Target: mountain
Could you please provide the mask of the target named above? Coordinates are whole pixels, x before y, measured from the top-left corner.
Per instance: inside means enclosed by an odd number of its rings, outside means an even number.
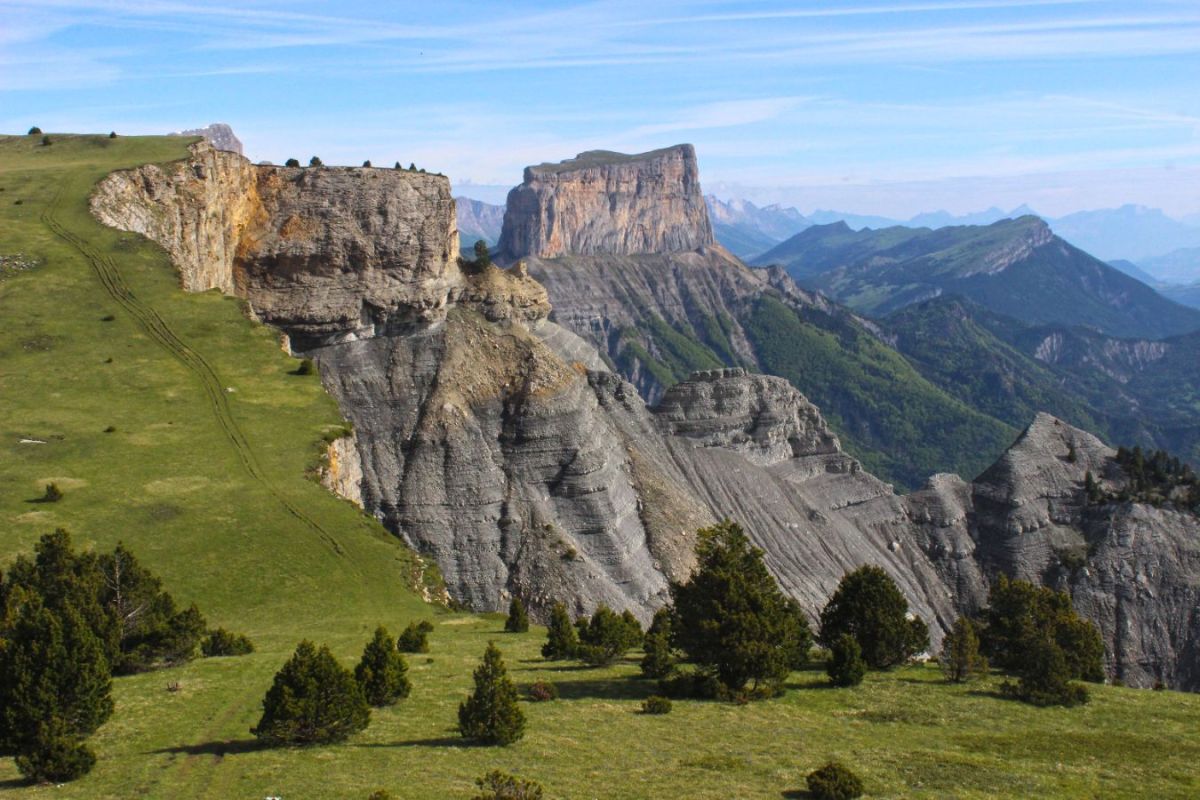
[[[1161,287],[1160,291],[1163,295],[1176,302],[1189,307],[1200,309],[1200,282],[1189,286],[1173,286]]]
[[[799,284],[818,290],[863,313],[880,317],[912,303],[945,294],[963,295],[998,313],[1032,324],[1086,325],[1112,336],[1158,338],[1200,329],[1200,314],[1163,298],[1153,290],[1062,240],[1039,218],[1028,216],[984,226],[954,226],[935,230],[894,227],[877,231],[851,231],[844,223],[810,228],[754,260],[758,265],[782,264]]]
[[[856,214],[837,211],[818,209],[809,214],[805,215],[808,220],[815,225],[827,225],[841,222],[855,230],[860,230],[866,228],[878,229],[891,227],[903,224],[900,220],[878,216]]]
[[[592,153],[556,166],[549,181],[539,167],[526,169],[526,182],[512,191],[505,218],[505,258],[519,261],[548,290],[554,320],[590,342],[652,403],[691,372],[725,366],[750,368],[784,377],[822,409],[846,447],[870,469],[903,486],[918,486],[930,472],[952,469],[975,474],[1009,443],[1016,430],[962,405],[925,380],[877,334],[877,327],[829,301],[800,290],[782,271],[751,270],[715,242],[701,197],[694,151],[688,145],[662,151],[603,160]],[[607,198],[596,199],[595,186],[614,186]]]
[[[746,258],[759,254],[808,227],[812,224],[795,209],[772,205],[761,208],[748,201],[735,199],[725,202],[710,194],[705,196],[716,239],[736,256]]]
[[[1082,211],[1049,221],[1056,234],[1080,248],[1104,260],[1127,259],[1145,268],[1145,260],[1182,248],[1200,247],[1200,229],[1168,217],[1159,209],[1128,204],[1116,209]]]
[[[1200,282],[1200,246],[1178,249],[1162,255],[1144,259],[1139,262],[1140,267],[1150,274],[1159,282],[1168,284],[1185,285]]]
[[[1107,261],[1110,266],[1131,277],[1149,286],[1157,287],[1158,282],[1155,277],[1141,269],[1137,265],[1130,261],[1121,259]]]
[[[483,239],[491,247],[498,242],[503,222],[504,206],[490,204],[457,195],[454,199],[456,206],[456,217],[461,248],[465,251],[469,251],[477,240]]]
[[[231,126],[225,123],[214,123],[202,128],[185,130],[169,134],[175,136],[200,136],[210,142],[216,149],[235,153],[239,155],[243,155],[243,144],[235,134]]]

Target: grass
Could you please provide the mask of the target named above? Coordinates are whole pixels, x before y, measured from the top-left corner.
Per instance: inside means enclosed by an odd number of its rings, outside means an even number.
[[[976,686],[947,686],[931,666],[872,675],[857,689],[829,689],[819,670],[795,673],[785,697],[749,706],[677,700],[668,716],[638,714],[655,685],[637,678],[636,656],[605,670],[540,660],[544,630],[504,635],[502,616],[449,614],[424,605],[409,588],[421,570],[415,558],[374,522],[307,479],[321,441],[343,423],[315,376],[291,375],[298,363],[279,350],[274,332],[247,320],[239,303],[216,294],[184,295],[162,251],[134,237],[102,228],[86,212],[91,183],[113,168],[182,157],[184,140],[53,136],[55,145],[41,149],[33,137],[0,137],[0,255],[25,254],[37,265],[5,276],[0,288],[0,566],[55,526],[67,526],[81,545],[107,549],[123,539],[183,603],[197,602],[213,624],[249,634],[258,650],[250,656],[199,660],[183,667],[115,680],[116,714],[91,740],[100,760],[90,776],[62,787],[23,787],[11,759],[0,760],[0,793],[17,798],[364,798],[380,787],[401,798],[470,797],[476,777],[496,767],[543,783],[553,798],[776,798],[803,788],[805,774],[833,756],[860,772],[871,796],[928,798],[1010,796],[1189,797],[1200,793],[1200,743],[1194,735],[1200,697],[1096,686],[1092,704],[1073,710],[1035,709],[995,697],[997,678]],[[420,617],[434,619],[430,654],[409,655],[413,695],[392,709],[375,712],[370,728],[344,745],[302,750],[258,750],[249,734],[272,676],[302,637],[328,644],[349,667],[380,622],[394,633]],[[467,747],[455,734],[456,711],[489,638],[498,641],[516,682],[553,681],[563,699],[526,705],[528,735],[510,749]],[[58,197],[57,225],[113,264],[138,301],[132,310],[106,293],[92,260],[51,231],[44,215]],[[137,320],[150,307],[219,379],[229,412],[216,412],[202,368],[175,356]],[[250,470],[223,426],[232,419],[257,466]],[[51,480],[65,492],[58,504],[35,503]]]

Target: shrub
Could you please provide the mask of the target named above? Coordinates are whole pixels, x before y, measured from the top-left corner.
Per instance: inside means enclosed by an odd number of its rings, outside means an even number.
[[[310,358],[304,358],[294,371],[293,374],[304,376],[309,376],[317,373],[317,369],[314,361]]]
[[[582,660],[594,666],[604,666],[612,663],[641,642],[642,632],[633,614],[619,615],[605,605],[599,605],[579,634],[581,642],[577,649],[578,654]]]
[[[578,636],[564,604],[558,602],[552,607],[547,636],[547,640],[542,649],[542,657],[552,661],[562,660],[574,657],[578,648]]]
[[[377,789],[369,795],[368,800],[393,800],[393,795],[388,791],[384,789]]]
[[[56,483],[52,482],[46,485],[41,501],[47,503],[55,503],[60,501],[65,496]]]
[[[559,695],[557,687],[552,683],[539,680],[532,684],[528,690],[528,697],[531,702],[544,702],[558,699]]]
[[[397,170],[401,170],[403,168],[402,167],[399,161],[396,161],[394,165],[393,169]]]
[[[201,654],[206,657],[220,657],[246,655],[254,651],[253,643],[244,635],[230,632],[223,628],[217,628],[210,631],[201,644]]]
[[[44,135],[41,140],[41,146],[49,146],[52,144],[52,140],[50,136]]]
[[[432,629],[432,624],[427,621],[410,623],[397,639],[397,648],[400,652],[413,653],[429,653],[428,634]]]
[[[659,692],[668,697],[676,699],[715,699],[723,695],[725,690],[715,673],[706,669],[676,672],[660,680],[658,684]]]
[[[29,129],[28,134],[32,136],[35,135],[42,135],[42,128],[34,126]]]
[[[94,766],[96,759],[94,752],[88,747],[81,737],[70,732],[69,727],[57,717],[39,724],[31,741],[22,746],[16,758],[16,765],[21,774],[30,781],[38,783],[61,783],[74,780],[88,773]]]
[[[864,790],[861,780],[847,767],[836,761],[831,761],[808,775],[807,785],[810,795],[818,800],[851,800],[862,796]]]
[[[671,585],[675,612],[673,642],[683,650],[691,661],[711,669],[730,692],[737,692],[750,680],[757,690],[760,683],[778,683],[788,674],[801,631],[798,618],[763,563],[762,551],[752,547],[747,536],[738,525],[727,520],[716,526],[699,531],[696,571],[686,583]]]
[[[848,634],[843,634],[832,644],[830,656],[826,666],[827,673],[835,686],[846,687],[855,686],[861,683],[867,670],[867,664],[862,655],[862,650],[856,639]]]
[[[864,566],[845,575],[830,600],[822,611],[820,619],[820,642],[829,648],[842,634],[849,634],[857,640],[866,663],[872,668],[881,669],[898,665],[928,646],[928,630],[923,622],[908,620],[908,604],[900,590],[883,569],[875,566]]]
[[[263,701],[263,714],[258,725],[250,731],[261,741],[270,745],[306,745],[339,742],[366,728],[370,717],[370,709],[353,675],[339,663],[325,645],[318,650],[310,641],[302,641],[291,658],[277,674]]]
[[[1018,677],[1017,683],[1006,681],[1001,688],[1004,693],[1017,699],[1039,706],[1061,705],[1069,707],[1089,702],[1088,690],[1081,684],[1072,682],[1073,674],[1063,649],[1055,642],[1046,638],[1037,637],[1027,643],[1021,664],[1015,672]]]
[[[641,712],[645,714],[650,714],[654,715],[671,713],[672,707],[672,701],[666,697],[656,695],[652,695],[643,701],[641,707]]]
[[[314,155],[310,158],[309,165],[311,167],[323,167],[323,162],[319,157]]]
[[[459,706],[459,731],[464,738],[495,745],[508,745],[522,738],[525,725],[525,717],[518,705],[516,687],[508,676],[500,652],[494,643],[489,642],[482,661],[474,673],[475,691]]]
[[[365,160],[362,165],[362,167],[367,168],[371,168],[372,164],[370,160]]]
[[[378,626],[372,639],[366,646],[361,659],[354,672],[354,676],[367,702],[372,706],[381,707],[391,705],[408,696],[411,690],[411,683],[407,675],[407,665],[396,647],[396,643],[383,626]]]
[[[511,601],[507,618],[505,622],[504,631],[512,633],[523,633],[528,631],[529,627],[529,621],[527,612],[521,600],[517,597],[513,597]]]
[[[675,661],[670,642],[672,612],[670,608],[664,607],[657,610],[650,627],[643,640],[644,656],[640,664],[642,675],[647,678],[658,679],[667,677],[673,671]]]
[[[288,158],[285,163],[285,167],[293,168],[297,168],[301,166],[299,161],[295,158]]]
[[[108,138],[113,139],[118,138],[116,133],[115,131],[111,131]]]
[[[963,682],[987,673],[988,667],[987,659],[979,653],[979,642],[974,623],[968,618],[960,616],[953,628],[944,638],[939,664],[947,680],[954,682]]]
[[[541,785],[535,782],[525,780],[502,772],[498,770],[493,770],[486,775],[475,780],[476,784],[482,792],[471,800],[543,800],[543,789]]]

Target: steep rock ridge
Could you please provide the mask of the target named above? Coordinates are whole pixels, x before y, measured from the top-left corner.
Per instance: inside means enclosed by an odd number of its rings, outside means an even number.
[[[904,499],[919,542],[966,611],[983,606],[990,580],[1001,573],[1068,591],[1082,614],[1098,624],[1105,642],[1108,673],[1134,686],[1148,686],[1158,681],[1177,688],[1200,690],[1200,522],[1194,515],[1132,503],[1086,504],[1083,486],[1088,471],[1104,486],[1117,491],[1127,480],[1113,458],[1114,452],[1095,437],[1041,413],[1008,452],[971,485],[953,476],[935,476],[924,489]]]
[[[225,123],[214,123],[202,128],[190,129],[172,133],[173,136],[200,136],[207,140],[215,149],[234,153],[238,155],[243,155],[243,144],[235,134],[231,126]]]
[[[606,254],[626,255],[697,250],[715,242],[700,187],[694,147],[685,144],[633,156],[605,151],[590,151],[559,163],[526,167],[522,184],[509,192],[498,250],[504,258],[515,259],[531,256],[550,258],[569,253],[580,255]]]
[[[901,515],[901,502],[841,451],[814,407],[783,380],[736,371],[705,373],[676,387],[660,409],[649,410],[632,385],[607,371],[586,341],[547,319],[546,293],[519,265],[510,270],[462,268],[455,262],[453,210],[444,181],[431,177],[376,178],[371,170],[250,168],[240,183],[226,177],[242,167],[201,144],[189,164],[114,176],[93,201],[102,218],[139,225],[163,241],[184,272],[234,253],[228,271],[235,291],[250,299],[261,317],[283,328],[295,348],[316,359],[323,379],[355,427],[354,441],[340,440],[329,454],[324,480],[377,515],[420,552],[436,560],[454,597],[479,608],[500,609],[511,594],[521,595],[539,612],[561,599],[583,613],[601,602],[647,615],[665,599],[668,580],[684,578],[692,564],[695,530],[726,516],[743,520],[785,588],[815,613],[844,571],[866,561],[886,566],[937,630],[952,617],[952,601],[923,552],[880,532],[878,523]],[[144,226],[154,208],[179,220],[227,219],[226,206],[250,206],[249,221],[220,229],[222,249],[210,254],[188,236],[194,225]],[[347,462],[358,453],[361,477]]]

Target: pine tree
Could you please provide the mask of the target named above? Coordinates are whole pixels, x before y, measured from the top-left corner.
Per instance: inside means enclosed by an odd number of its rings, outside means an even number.
[[[507,619],[505,623],[504,630],[511,633],[523,633],[528,631],[529,627],[529,619],[525,608],[520,598],[514,596],[511,600]]]
[[[747,536],[737,524],[727,520],[715,526],[699,531],[696,571],[687,582],[671,586],[676,625],[672,631],[676,645],[695,663],[715,670],[719,680],[728,690],[738,691],[750,680],[758,690],[760,683],[777,684],[788,674],[800,634],[797,617],[763,562],[762,551],[752,547]]]
[[[59,717],[51,717],[37,724],[33,738],[22,747],[16,758],[16,766],[23,776],[34,783],[62,783],[77,779],[88,773],[95,764],[96,756],[80,735],[70,730],[69,726]]]
[[[863,659],[862,650],[857,640],[849,634],[842,633],[832,644],[830,658],[826,666],[827,673],[835,686],[848,687],[857,685],[861,683],[868,667],[867,662]]]
[[[474,672],[475,691],[459,706],[459,730],[463,737],[488,744],[509,745],[524,736],[525,717],[518,705],[516,687],[508,677],[500,652],[493,642],[489,642],[481,664]]]
[[[410,623],[397,639],[397,648],[400,652],[415,653],[429,653],[428,635],[433,629],[432,623],[426,621]]]
[[[307,639],[299,644],[294,654],[276,675],[263,701],[263,714],[258,725],[250,731],[261,741],[270,745],[303,745],[339,742],[366,728],[370,717],[370,709],[353,675],[340,665],[325,645],[318,649]]]
[[[475,267],[486,267],[491,264],[489,248],[484,240],[477,240],[473,247],[475,257],[474,261]]]
[[[411,684],[407,674],[407,664],[397,649],[395,641],[383,626],[378,626],[372,640],[366,645],[360,662],[355,669],[354,676],[365,698],[370,705],[380,707],[391,705],[408,696],[411,690]]]
[[[544,658],[551,661],[556,661],[574,658],[578,649],[579,643],[575,627],[564,604],[558,602],[552,607],[547,636],[547,640],[541,651]]]
[[[630,612],[619,615],[602,603],[595,611],[580,632],[580,643],[577,649],[577,655],[588,663],[597,666],[604,666],[612,663],[641,642],[643,635],[639,624]]]
[[[61,739],[80,739],[89,735],[108,719],[113,710],[112,685],[108,662],[101,644],[83,617],[68,603],[55,612],[45,605],[39,596],[18,588],[9,595],[8,606],[11,615],[5,622],[0,649],[0,751],[36,757],[38,751]]]
[[[665,678],[673,671],[675,660],[670,644],[672,611],[666,606],[657,610],[643,641],[644,656],[640,664],[641,672],[644,677],[655,679]]]
[[[820,642],[829,647],[843,634],[849,634],[857,640],[867,663],[871,668],[881,669],[898,665],[928,646],[928,630],[923,622],[915,623],[907,618],[908,604],[901,591],[882,568],[867,565],[846,574],[820,615]]]
[[[322,161],[319,157],[314,155],[310,158],[309,167],[320,167],[324,166]]]
[[[979,653],[979,641],[974,624],[968,617],[959,617],[952,630],[945,636],[940,660],[940,666],[947,679],[953,682],[963,682],[987,673],[988,667],[987,659]]]

